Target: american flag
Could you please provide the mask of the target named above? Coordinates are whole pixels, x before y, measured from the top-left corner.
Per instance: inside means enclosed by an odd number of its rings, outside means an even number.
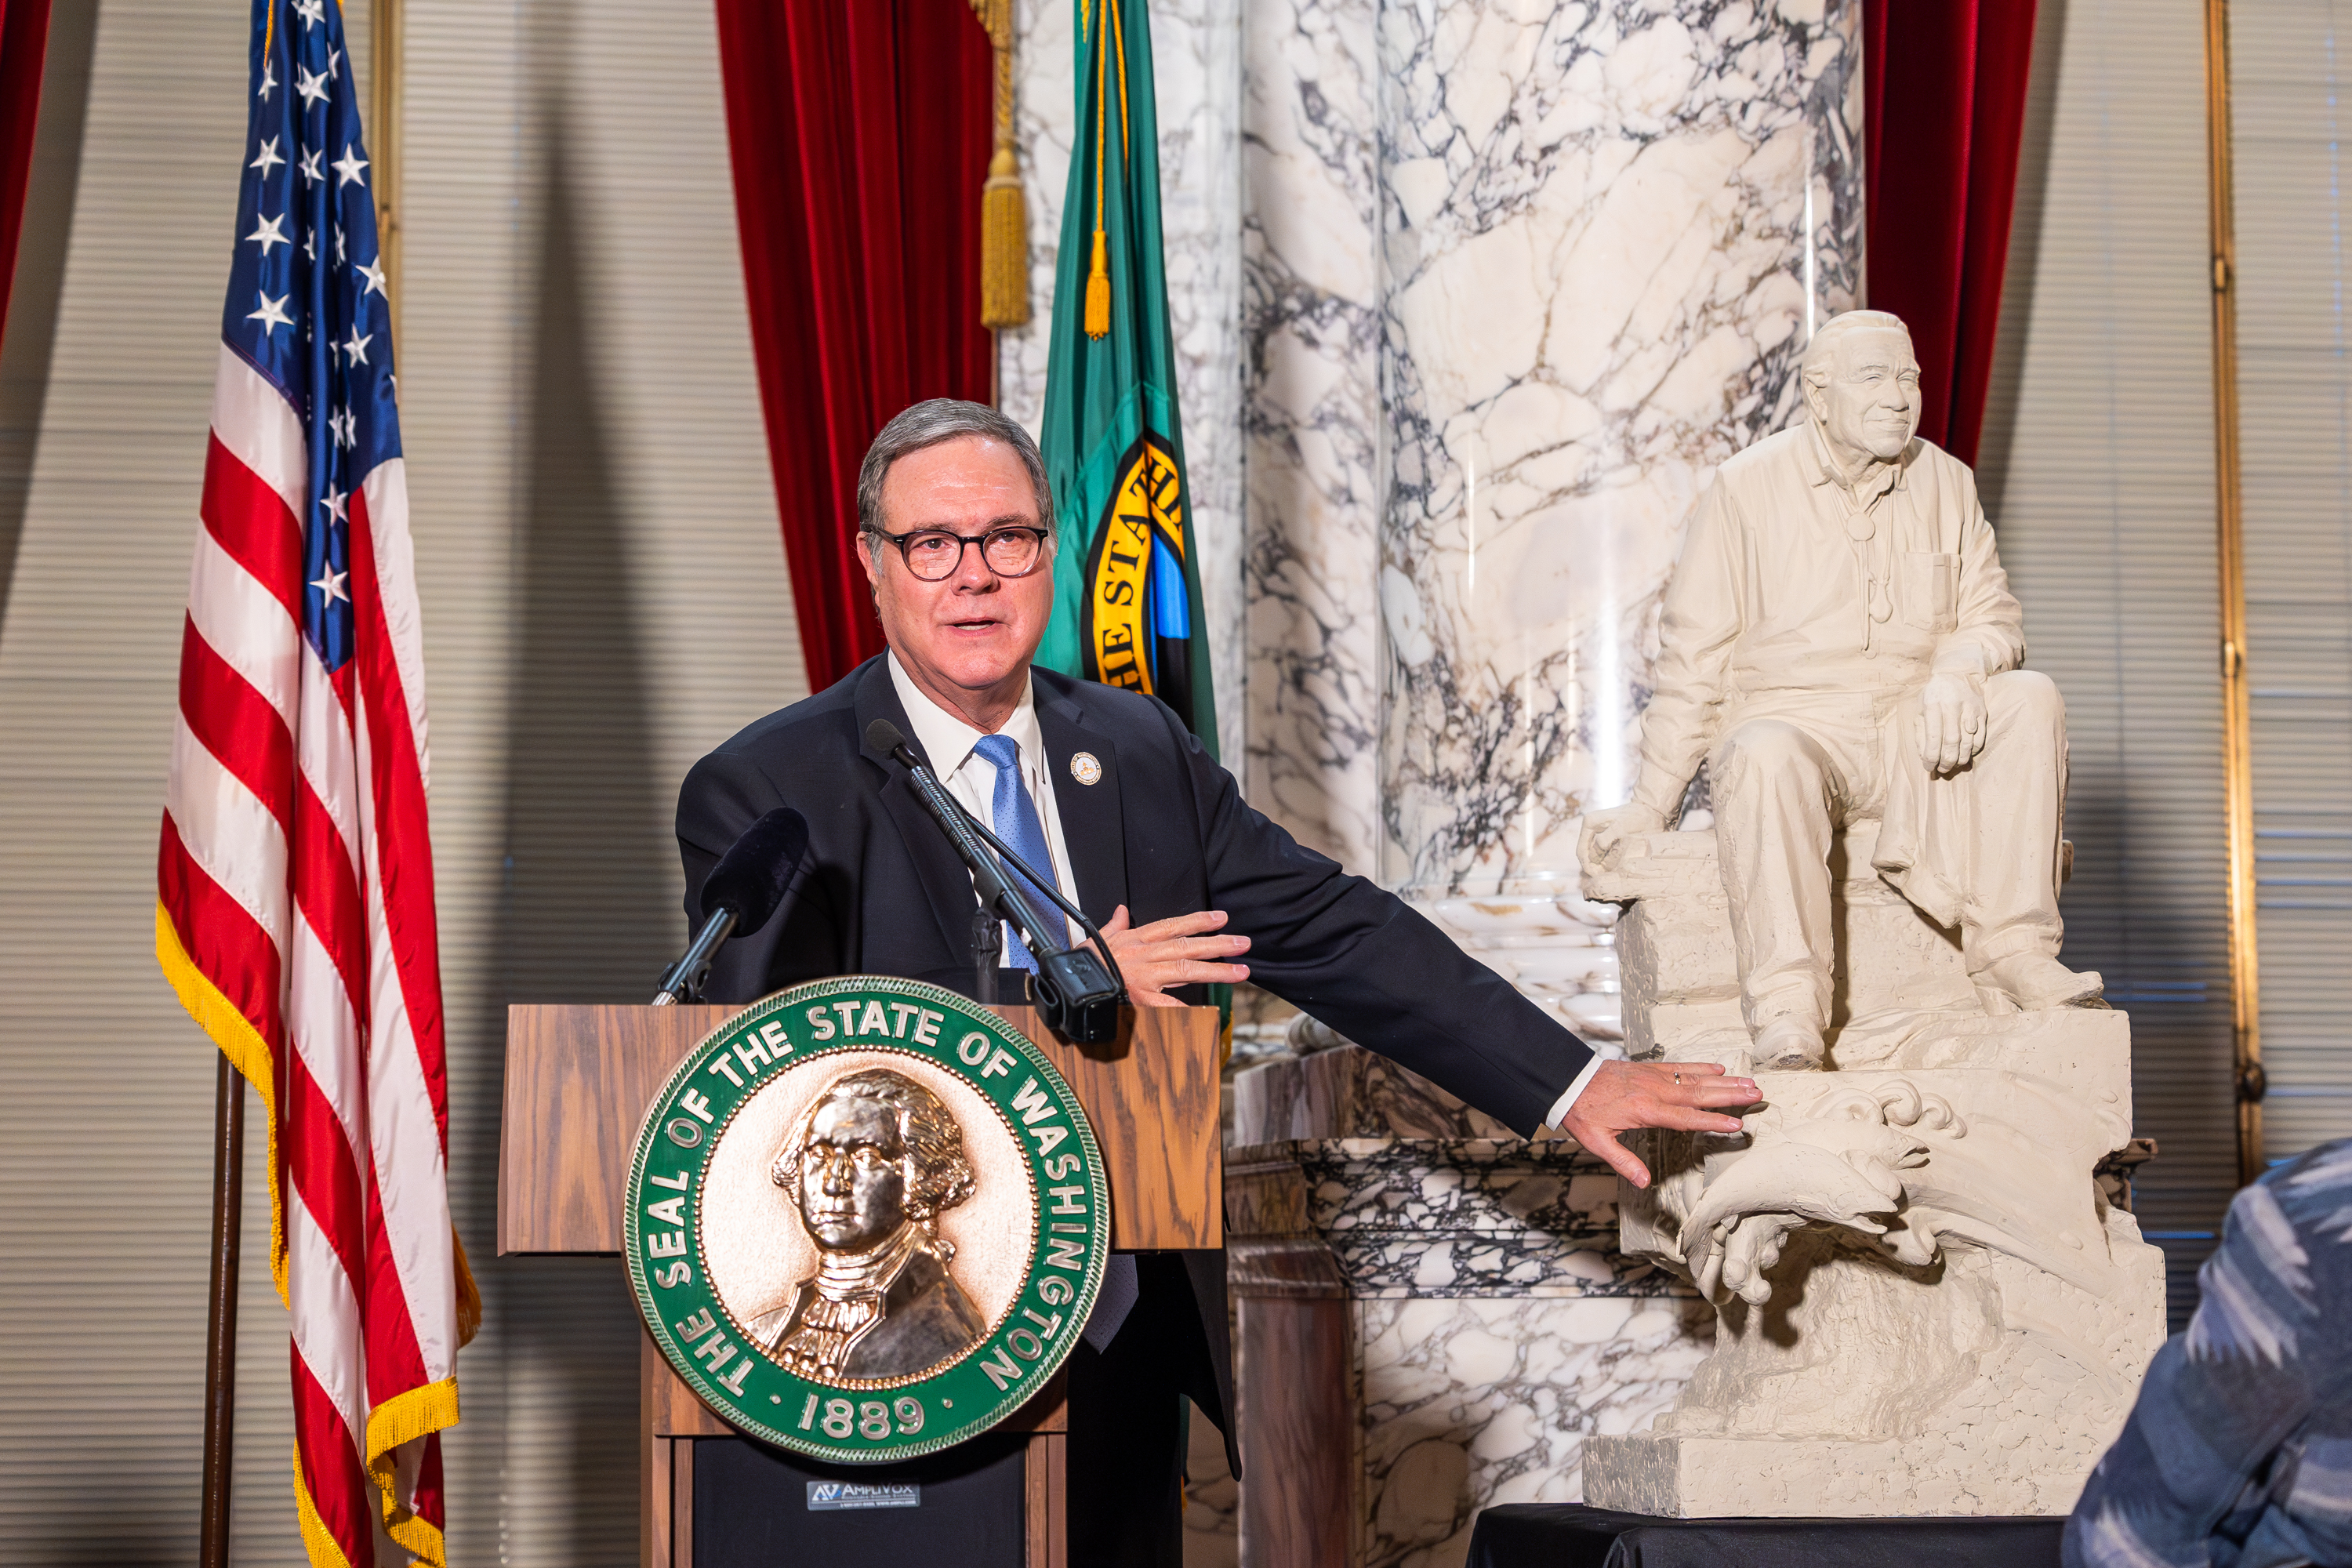
[[[370,162],[339,6],[331,0],[256,0],[249,121],[181,666],[179,704],[159,863],[158,957],[185,1005],[257,1089],[269,1114],[274,1275],[290,1313],[297,1515],[313,1564],[371,1568],[380,1560],[444,1562],[440,1430],[456,1422],[461,1262],[446,1198],[446,1081],[426,802],[426,735],[421,635]]]

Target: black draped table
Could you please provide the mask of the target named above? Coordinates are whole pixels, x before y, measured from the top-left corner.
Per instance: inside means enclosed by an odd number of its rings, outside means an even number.
[[[2055,1568],[2060,1562],[2063,1518],[1670,1519],[1604,1510],[1576,1504],[1514,1504],[1488,1508],[1475,1521],[1466,1568]]]

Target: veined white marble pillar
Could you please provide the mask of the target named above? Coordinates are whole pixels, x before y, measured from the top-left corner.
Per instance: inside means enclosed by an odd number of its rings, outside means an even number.
[[[1590,1036],[1617,1032],[1616,973],[1604,910],[1578,898],[1574,840],[1582,814],[1628,798],[1656,640],[1656,610],[1694,502],[1718,464],[1801,408],[1795,367],[1813,327],[1856,300],[1862,236],[1859,0],[1678,1],[1528,6],[1510,0],[1389,0],[1381,12],[1382,340],[1387,446],[1379,597],[1387,640],[1381,743],[1383,877]]]
[[[1243,117],[1244,416],[1246,420],[1248,704],[1246,795],[1303,841],[1363,875],[1379,871],[1381,635],[1377,595],[1384,426],[1381,405],[1377,0],[1253,0],[1244,18]]]
[[[1242,226],[1239,164],[1241,0],[1154,0],[1150,17],[1160,143],[1164,251],[1192,516],[1199,549],[1223,758],[1239,771],[1245,729],[1243,567],[1242,344],[1238,331]],[[1027,198],[1032,322],[1002,334],[999,344],[1000,405],[1035,434],[1042,418],[1060,226],[1073,134],[1076,7],[1072,0],[1014,0],[1017,132]]]

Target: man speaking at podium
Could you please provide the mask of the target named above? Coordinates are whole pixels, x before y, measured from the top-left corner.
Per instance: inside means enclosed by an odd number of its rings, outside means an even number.
[[[841,973],[889,973],[972,992],[976,898],[969,873],[917,799],[904,769],[867,743],[867,726],[883,718],[903,732],[950,792],[1101,925],[1137,1005],[1181,1005],[1204,984],[1251,979],[1348,1037],[1418,1072],[1523,1133],[1558,1125],[1638,1184],[1648,1174],[1614,1135],[1640,1126],[1738,1131],[1721,1108],[1753,1102],[1755,1086],[1712,1065],[1602,1062],[1556,1021],[1389,893],[1306,847],[1243,801],[1238,784],[1156,699],[1031,668],[1053,605],[1054,517],[1042,458],[1022,426],[984,405],[937,399],[905,410],[880,431],[862,464],[856,500],[862,555],[888,648],[824,691],[751,724],[697,764],[682,786],[677,817],[691,922],[704,879],[739,835],[772,808],[793,806],[810,825],[809,859],[778,916],[720,950],[705,992],[710,1001],[748,1003],[790,984]],[[1072,1563],[1157,1565],[1180,1562],[1181,1393],[1213,1416],[1234,1451],[1222,1254],[1119,1255],[1069,1367]],[[1013,970],[1034,964],[1009,930],[1001,949]]]

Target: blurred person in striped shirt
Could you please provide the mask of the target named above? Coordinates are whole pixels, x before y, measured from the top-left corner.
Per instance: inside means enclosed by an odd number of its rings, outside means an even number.
[[[2095,1470],[2065,1530],[2065,1568],[2289,1568],[2289,1564],[2352,1564],[2352,1139],[2320,1146],[2269,1173],[2233,1200],[2221,1245],[2200,1270],[2202,1301],[2185,1333],[2174,1337],[2153,1361],[2124,1432]]]

